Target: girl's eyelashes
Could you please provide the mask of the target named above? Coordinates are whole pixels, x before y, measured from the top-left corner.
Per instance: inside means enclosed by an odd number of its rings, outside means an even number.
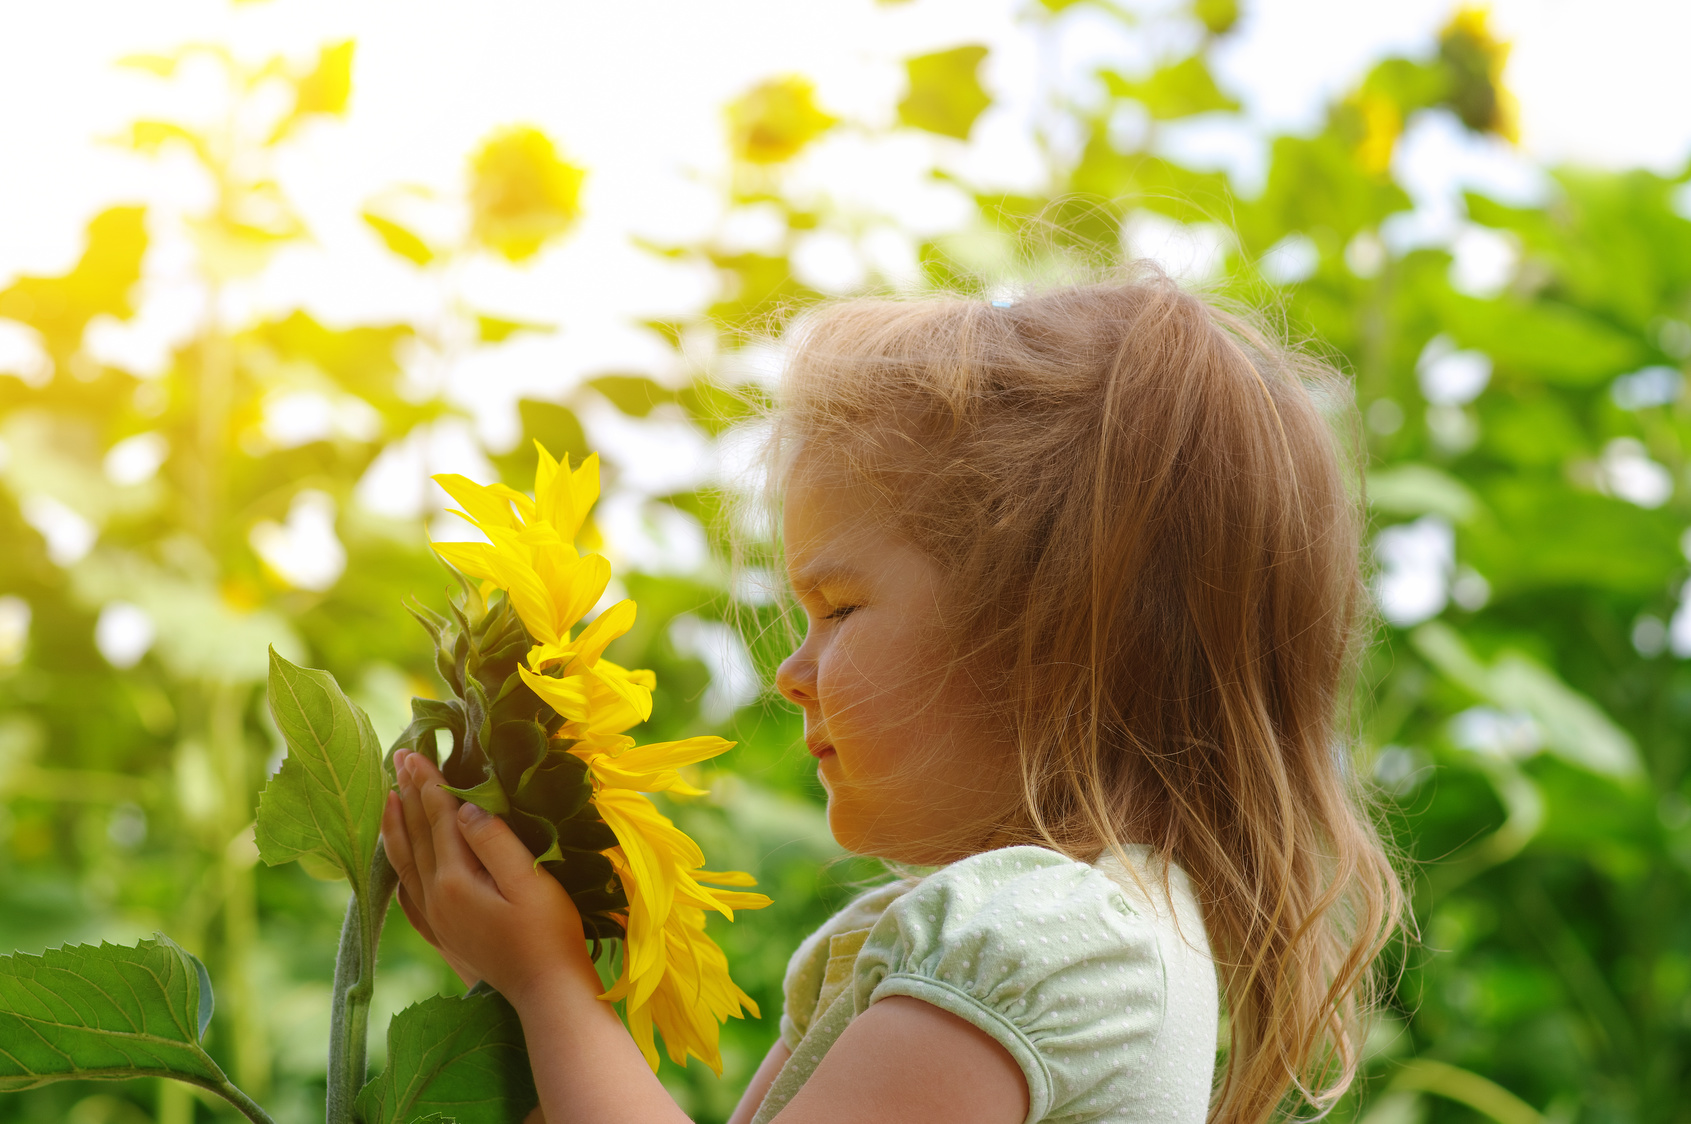
[[[824,620],[838,620],[843,619],[861,606],[847,604],[839,606],[834,609],[823,617]]]

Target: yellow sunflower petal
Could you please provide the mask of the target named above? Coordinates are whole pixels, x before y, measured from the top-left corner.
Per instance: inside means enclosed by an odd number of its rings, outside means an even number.
[[[586,668],[586,675],[597,680],[612,692],[638,716],[636,722],[642,722],[650,718],[652,707],[651,688],[640,683],[626,672],[602,659]]]
[[[645,1003],[661,979],[665,962],[662,930],[675,897],[674,861],[664,840],[653,829],[668,823],[643,796],[621,790],[605,790],[595,795],[594,804],[617,838],[629,873],[623,880],[629,903],[625,958],[631,985],[628,1001],[630,1010]]]
[[[517,670],[523,682],[539,697],[565,718],[579,721],[587,717],[589,706],[588,694],[582,689],[582,677],[576,676],[562,678],[540,675],[519,664]]]
[[[561,634],[573,627],[602,597],[611,577],[611,566],[603,556],[594,554],[578,556],[572,546],[562,544],[561,548],[537,551],[536,569],[551,592],[556,606],[557,621]]]
[[[627,1009],[625,1016],[629,1032],[653,1072],[659,1069],[659,1057],[653,1035],[654,1024],[649,1004]]]
[[[602,657],[594,667],[598,675],[580,677],[587,701],[585,714],[578,717],[573,715],[571,723],[560,732],[561,736],[592,742],[600,742],[617,735],[643,721],[640,707],[628,701],[631,693],[638,703],[643,697],[648,699],[656,678],[649,670],[628,670]],[[602,681],[604,675],[618,675],[640,691],[618,693]]]
[[[444,473],[435,475],[431,478],[460,505],[473,523],[515,528],[518,522],[506,497],[459,474]]]
[[[688,904],[700,909],[719,913],[729,921],[733,920],[732,907],[720,901],[709,892],[708,888],[701,886],[690,878],[684,876],[678,878],[676,896],[678,904]]]
[[[658,743],[628,749],[615,755],[602,754],[586,759],[596,777],[607,786],[632,789],[645,792],[673,791],[688,795],[708,795],[706,791],[687,784],[677,771],[678,767],[692,764],[718,756],[734,744],[713,736],[702,736],[678,741]]]
[[[500,563],[492,547],[486,543],[463,542],[430,542],[431,548],[457,569],[469,577],[489,580],[504,588],[496,575],[500,567]]]
[[[572,538],[578,533],[587,513],[600,495],[600,465],[598,454],[589,455],[576,470],[571,473],[569,484],[572,506],[572,523],[567,532]]]
[[[711,735],[706,735],[665,742],[652,743],[632,748],[618,755],[616,760],[619,767],[633,772],[654,767],[676,767],[698,763],[718,756],[732,748],[736,743]]]
[[[535,483],[536,509],[534,519],[539,520],[550,520],[551,491],[554,487],[559,465],[557,461],[539,440],[535,440],[534,444],[537,454],[537,463]]]
[[[519,491],[501,483],[495,483],[487,486],[490,492],[509,501],[515,507],[521,521],[525,524],[533,522],[535,517],[535,503],[530,497]]]
[[[725,886],[737,886],[748,887],[757,885],[757,881],[750,873],[741,871],[711,871],[702,869],[689,872],[697,881]]]
[[[738,910],[751,911],[765,908],[772,904],[772,898],[758,892],[715,890],[707,888],[707,892],[722,906],[732,911]]]
[[[484,531],[493,543],[492,559],[497,571],[491,577],[506,590],[514,608],[533,639],[540,643],[558,643],[566,637],[558,628],[556,607],[552,594],[533,567],[529,549],[516,539],[516,533],[506,528],[485,527]]]
[[[606,647],[614,640],[627,633],[633,625],[637,610],[635,602],[630,599],[624,599],[609,607],[584,628],[576,640],[576,657],[586,667],[591,667],[598,662]]]

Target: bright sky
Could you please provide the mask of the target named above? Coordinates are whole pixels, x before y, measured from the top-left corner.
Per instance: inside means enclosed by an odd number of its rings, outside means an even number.
[[[140,199],[192,204],[192,181],[178,165],[153,165],[96,141],[139,115],[192,115],[199,106],[193,81],[173,88],[111,64],[122,55],[196,41],[226,42],[246,58],[282,51],[305,61],[325,41],[357,39],[353,106],[345,122],[315,125],[278,170],[311,227],[317,244],[288,252],[238,299],[247,309],[305,308],[334,323],[425,313],[439,297],[386,252],[355,217],[365,200],[399,181],[455,189],[466,154],[491,127],[518,120],[542,125],[589,174],[582,228],[529,269],[472,268],[462,280],[467,294],[491,312],[561,323],[562,334],[508,344],[453,377],[458,395],[479,397],[482,436],[498,445],[514,436],[510,406],[521,393],[553,393],[582,373],[629,368],[661,371],[669,357],[632,319],[697,308],[709,279],[633,248],[630,233],[674,241],[698,237],[722,221],[712,180],[722,172],[721,104],[760,78],[794,70],[811,76],[833,112],[872,124],[892,120],[907,54],[979,41],[993,48],[984,77],[999,99],[968,148],[910,134],[874,143],[845,131],[806,157],[796,181],[863,215],[894,216],[905,229],[944,229],[962,214],[960,200],[925,175],[938,161],[982,183],[1031,186],[1036,169],[1027,134],[1041,86],[1070,85],[1093,64],[1144,65],[1148,47],[1083,14],[1045,43],[1013,18],[1023,0],[918,0],[888,7],[868,0],[480,0],[278,0],[233,6],[225,0],[59,0],[46,4],[0,2],[0,153],[0,283],[19,272],[59,272],[76,258],[86,217],[110,203]],[[1520,100],[1525,152],[1531,159],[1678,169],[1691,151],[1691,78],[1680,52],[1691,39],[1691,5],[1679,0],[1499,0],[1493,22],[1515,45],[1507,78]],[[1247,0],[1245,21],[1216,59],[1222,81],[1246,100],[1252,126],[1179,130],[1171,142],[1187,158],[1208,158],[1251,177],[1265,130],[1312,126],[1326,101],[1384,52],[1425,52],[1452,7],[1448,0]],[[1529,198],[1542,183],[1522,156],[1432,126],[1405,139],[1402,169],[1430,213],[1460,180]],[[192,308],[156,285],[138,327],[110,343],[141,366],[161,363],[166,345],[191,325]],[[818,278],[846,284],[861,264],[850,247],[817,243],[806,258]],[[885,227],[863,252],[893,264],[909,255],[908,240]]]

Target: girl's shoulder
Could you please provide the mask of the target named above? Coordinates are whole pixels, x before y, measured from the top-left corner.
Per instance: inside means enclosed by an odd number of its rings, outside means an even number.
[[[890,904],[918,883],[916,878],[906,878],[868,889],[853,899],[801,942],[789,961],[783,984],[784,1002],[780,1025],[781,1040],[792,1050],[808,1030],[814,1017],[825,1004],[821,1002],[824,987],[833,979],[832,992],[838,994],[843,968],[847,968],[869,932]]]
[[[1023,846],[988,852],[946,866],[887,903],[854,959],[851,987],[855,1015],[889,995],[910,996],[943,1008],[989,1033],[1018,1061],[1028,1081],[1033,1120],[1052,1117],[1203,1120],[1213,1072],[1218,1012],[1217,979],[1200,913],[1184,872],[1156,860],[1149,848],[1135,846],[1086,864],[1041,847]],[[1137,1103],[1154,1092],[1155,1103]]]
[[[896,928],[922,943],[955,943],[970,933],[996,930],[1000,939],[1028,940],[1030,934],[1077,940],[1084,933],[1135,941],[1153,930],[1180,933],[1183,942],[1207,958],[1209,947],[1199,906],[1186,873],[1144,845],[1126,845],[1118,852],[1107,850],[1090,864],[1040,846],[1016,846],[980,853],[947,865],[924,878],[879,888],[855,902],[835,920],[854,914],[850,929],[872,917],[878,933]]]
[[[805,1040],[804,1059],[820,1055],[849,1021],[880,999],[903,994],[938,1006],[989,1033],[1018,1061],[1027,1077],[1034,1121],[1042,1118],[1202,1120],[1212,1077],[1218,1007],[1215,972],[1198,905],[1183,871],[1158,862],[1147,847],[1130,847],[1088,865],[1042,847],[1022,846],[986,852],[955,862],[924,877],[876,888],[858,898],[804,942],[789,968],[782,1037],[793,1051]],[[1133,1103],[1154,1094],[1156,1103]]]
[[[865,939],[858,966],[858,988],[878,988],[876,957],[891,975],[911,971],[941,974],[976,991],[994,987],[1023,998],[1041,986],[1079,987],[1104,982],[1098,968],[1115,964],[1117,982],[1136,972],[1159,993],[1170,982],[1168,971],[1214,977],[1201,912],[1186,875],[1179,867],[1159,860],[1148,846],[1126,846],[1119,855],[1107,850],[1095,863],[1080,862],[1041,846],[1017,846],[981,853],[953,863],[875,903],[879,911]]]

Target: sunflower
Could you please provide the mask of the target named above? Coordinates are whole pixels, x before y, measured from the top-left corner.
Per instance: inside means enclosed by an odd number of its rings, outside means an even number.
[[[539,458],[533,498],[501,484],[482,485],[456,474],[433,477],[460,506],[456,513],[487,537],[485,543],[436,542],[431,545],[460,575],[481,581],[473,595],[453,601],[458,628],[444,618],[419,616],[436,637],[442,670],[458,697],[412,725],[452,729],[455,749],[445,771],[454,793],[502,816],[578,902],[589,936],[621,935],[625,942],[619,979],[601,998],[621,1003],[631,1033],[654,1070],[659,1065],[654,1030],[677,1065],[696,1055],[720,1075],[719,1030],[725,1018],[759,1014],[756,1003],[730,979],[726,957],[704,930],[707,911],[732,919],[735,911],[770,905],[746,872],[707,870],[699,846],[654,806],[647,793],[703,794],[679,770],[725,753],[734,744],[712,735],[641,745],[625,732],[650,717],[655,676],[648,670],[629,670],[603,657],[608,645],[633,627],[637,606],[631,599],[617,602],[577,630],[579,622],[603,596],[612,572],[603,556],[580,553],[573,544],[600,489],[596,454],[572,470],[537,443]]]

